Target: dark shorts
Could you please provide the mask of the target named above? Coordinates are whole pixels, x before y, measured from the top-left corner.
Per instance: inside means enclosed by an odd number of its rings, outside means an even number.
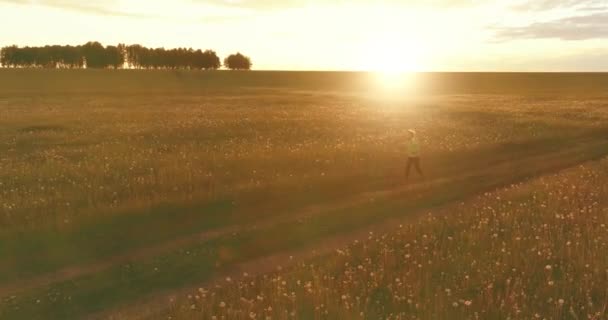
[[[410,168],[413,166],[417,172],[421,175],[423,174],[421,169],[420,166],[420,157],[408,157],[407,163],[406,166],[406,176],[408,176],[410,171]]]

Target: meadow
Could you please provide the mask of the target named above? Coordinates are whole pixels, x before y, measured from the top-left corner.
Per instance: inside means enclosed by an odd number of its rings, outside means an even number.
[[[337,244],[319,245],[325,253],[329,247],[334,249],[331,254],[314,252],[292,251],[266,261],[262,260],[247,264],[197,288],[166,297],[160,307],[147,305],[131,308],[130,313],[114,315],[113,319],[131,319],[135,314],[147,319],[476,319],[603,319],[607,316],[608,293],[605,288],[608,280],[607,235],[608,230],[607,159],[587,163],[524,183],[519,183],[442,207],[420,212],[407,218],[394,219],[365,233],[358,232],[350,245]]]
[[[187,73],[183,92],[165,92],[178,85],[171,81],[165,87],[158,73],[153,84],[141,84],[145,77],[129,79],[140,86],[138,91],[132,83],[114,86],[116,74],[93,72],[80,88],[75,82],[84,71],[75,71],[20,71],[34,83],[12,84],[4,83],[1,103],[2,117],[3,210],[0,219],[3,233],[14,228],[62,227],[87,216],[145,209],[163,203],[180,203],[221,198],[252,189],[303,187],[356,177],[364,181],[375,176],[393,175],[401,166],[405,133],[410,128],[418,129],[427,154],[449,153],[546,138],[557,139],[602,127],[606,117],[604,98],[560,98],[541,96],[485,95],[447,95],[385,99],[371,91],[331,91],[346,85],[339,83],[320,92],[311,80],[312,91],[305,91],[305,84],[297,83],[296,88],[231,86],[228,80],[220,78],[214,88]],[[57,73],[58,78],[35,83],[39,72]],[[6,83],[16,77],[11,69],[3,78]],[[190,91],[195,84],[201,85],[200,91]],[[92,81],[101,81],[98,87]]]
[[[209,287],[201,287],[171,303],[171,311],[155,318],[162,319],[605,319],[608,314],[608,177],[608,160],[604,159],[530,181],[511,185],[440,210],[429,211],[411,223],[400,225],[385,233],[369,232],[368,236],[317,260],[299,263],[288,271],[277,271],[261,276],[253,276],[245,273],[233,279],[228,277]]]
[[[260,257],[319,245],[328,237],[344,235],[390,219],[414,217],[416,213],[463,200],[529,178],[601,158],[608,153],[608,101],[603,90],[608,79],[604,74],[427,74],[413,80],[418,86],[401,92],[380,87],[369,74],[334,73],[43,70],[0,70],[0,319],[64,319],[98,315],[217,278],[229,269]],[[423,146],[426,179],[415,178],[406,185],[403,175],[406,133],[409,128],[417,129]],[[212,302],[200,302],[202,310],[216,310]],[[234,287],[218,295],[235,298]],[[329,267],[320,266],[319,272],[335,272]],[[463,227],[465,222],[448,220],[456,226]],[[211,313],[199,313],[192,315],[205,318]],[[429,313],[418,313],[418,318],[428,318]],[[474,203],[469,215],[477,215]]]

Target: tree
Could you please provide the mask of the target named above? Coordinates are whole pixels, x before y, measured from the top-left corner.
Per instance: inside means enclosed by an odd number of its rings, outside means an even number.
[[[252,63],[249,57],[242,55],[239,51],[235,54],[230,55],[224,59],[224,66],[232,70],[250,70],[252,65]]]
[[[71,46],[66,46],[68,47],[64,47],[64,56],[63,54],[65,66],[69,68],[82,68],[84,65],[84,58],[80,46],[75,47]]]
[[[134,68],[138,68],[138,69],[142,67],[142,57],[143,47],[140,45],[135,44],[137,45],[130,45],[126,47],[126,58],[128,63],[130,67]]]
[[[100,42],[89,42],[80,46],[62,46],[58,45],[39,47],[21,47],[13,46],[0,48],[0,65],[6,67],[61,68],[110,68],[117,69],[125,67],[148,69],[167,69],[214,70],[221,67],[220,59],[214,50],[195,50],[191,48],[177,48],[173,49],[157,48],[149,48],[138,45],[131,45],[119,44],[115,46],[110,45],[105,47]],[[251,69],[251,59],[237,52],[224,60],[226,67],[231,69],[246,70]]]
[[[217,55],[215,51],[211,50],[207,50],[202,53],[202,66],[205,70],[209,70],[211,69],[215,70],[219,68],[221,66],[220,59]]]
[[[98,42],[87,42],[82,48],[83,55],[86,62],[87,68],[103,68],[107,67],[108,63],[106,55],[105,48]]]
[[[105,49],[105,56],[104,61],[105,65],[104,67],[110,66],[114,68],[115,69],[121,68],[123,65],[125,60],[124,56],[124,52],[120,46],[107,46]]]
[[[0,64],[6,67],[13,67],[17,66],[16,60],[17,58],[17,54],[19,49],[18,47],[13,45],[14,46],[7,47],[3,47],[0,52]]]

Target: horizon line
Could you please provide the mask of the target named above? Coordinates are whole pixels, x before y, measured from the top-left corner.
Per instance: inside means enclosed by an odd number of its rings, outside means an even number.
[[[240,70],[219,69],[213,70],[201,70],[179,69],[145,69],[131,68],[109,69],[83,68],[48,68],[26,67],[10,67],[0,66],[0,70],[69,70],[74,71],[78,70],[83,71],[119,71],[170,71],[193,72],[281,72],[304,73],[308,72],[313,73],[370,73],[381,74],[385,73],[398,74],[419,74],[448,73],[506,73],[521,74],[544,73],[569,73],[574,74],[597,73],[608,73],[608,70],[588,71],[545,71],[541,70],[527,71],[509,70],[511,71],[499,70],[462,70],[440,71],[436,70],[432,71],[395,71],[388,72],[380,70],[351,70],[329,69],[262,69]]]

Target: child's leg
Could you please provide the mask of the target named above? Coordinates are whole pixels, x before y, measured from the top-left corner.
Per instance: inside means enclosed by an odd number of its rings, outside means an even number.
[[[409,156],[407,161],[405,173],[406,180],[409,177],[410,169],[412,165],[412,158],[409,158]]]
[[[422,176],[424,176],[424,175],[421,169],[420,162],[420,158],[416,158],[415,164],[415,168],[418,173]]]

